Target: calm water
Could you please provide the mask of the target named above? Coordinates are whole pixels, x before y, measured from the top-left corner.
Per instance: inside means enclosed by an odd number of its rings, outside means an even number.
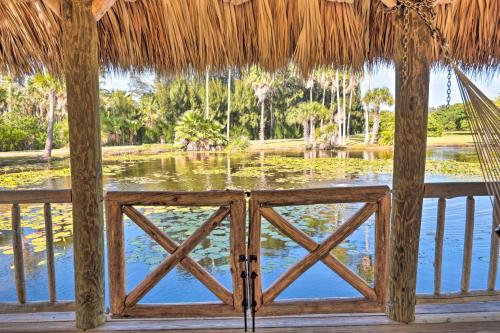
[[[202,153],[167,155],[163,158],[140,161],[125,161],[110,163],[104,181],[106,190],[158,190],[197,191],[229,188],[250,190],[255,189],[305,188],[362,185],[391,184],[393,176],[389,173],[360,173],[355,171],[337,172],[330,178],[321,177],[314,169],[291,173],[266,167],[266,157],[296,157],[302,159],[332,157],[370,160],[391,159],[391,152],[354,152],[326,152],[304,153],[292,152],[258,153]],[[39,206],[22,206],[26,280],[29,300],[43,300],[48,298],[43,222]],[[338,204],[278,208],[279,212],[318,242],[323,240],[359,208],[360,204]],[[443,292],[459,290],[465,225],[465,197],[447,201],[442,287]],[[127,289],[132,290],[168,254],[129,220],[125,220],[127,268]],[[269,223],[263,221],[262,251],[263,283],[265,289],[288,268],[303,257],[307,252],[273,228]],[[58,299],[73,299],[73,270],[70,207],[66,205],[53,205],[56,261],[56,279]],[[304,274],[280,295],[278,299],[313,297],[338,297],[359,296],[358,292],[320,262]],[[143,298],[142,302],[164,302],[169,303],[218,300],[203,285],[182,268],[175,268]],[[374,218],[372,217],[332,252],[371,284],[373,279],[374,249]],[[215,209],[209,208],[137,207],[165,232],[179,242],[187,238]],[[491,219],[491,204],[488,198],[477,198],[476,203],[471,289],[485,289],[488,265]],[[228,263],[228,223],[225,221],[190,254],[223,284],[231,290],[231,280]],[[418,293],[430,293],[433,289],[433,259],[437,200],[427,199],[424,206],[419,258]],[[10,214],[8,206],[0,206],[0,301],[15,301],[16,297],[11,249]],[[428,160],[476,161],[475,152],[470,149],[447,148],[429,150]],[[433,174],[427,177],[427,182],[479,181],[479,178]],[[70,188],[69,178],[65,177],[46,181],[30,188]]]

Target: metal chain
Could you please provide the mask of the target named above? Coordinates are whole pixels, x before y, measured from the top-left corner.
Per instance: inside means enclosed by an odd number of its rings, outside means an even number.
[[[403,83],[402,81],[403,86],[406,85],[409,76],[408,71],[408,53],[409,35],[410,19],[409,11],[407,7],[402,7],[403,25],[403,30],[402,47],[403,51],[402,64],[402,73]]]
[[[453,62],[451,58],[448,43],[442,32],[438,29],[434,23],[436,17],[436,13],[434,9],[433,0],[424,0],[420,1],[410,0],[398,0],[396,6],[388,12],[399,11],[403,18],[403,37],[401,42],[403,51],[402,62],[402,71],[403,85],[406,85],[409,76],[408,69],[408,51],[409,37],[410,19],[409,10],[414,10],[424,22],[430,31],[432,38],[436,40],[440,48],[441,55],[448,64],[447,101],[447,107],[449,107],[451,100],[451,71]]]
[[[447,84],[447,100],[446,98],[447,104],[446,103],[447,110],[450,106],[451,98],[451,84],[452,70],[452,66],[448,64]]]

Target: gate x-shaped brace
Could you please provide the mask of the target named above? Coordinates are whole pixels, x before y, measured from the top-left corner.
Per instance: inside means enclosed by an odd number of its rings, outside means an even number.
[[[298,262],[287,271],[263,293],[263,304],[269,304],[285,289],[302,274],[320,260],[364,295],[367,299],[376,300],[377,296],[375,292],[363,279],[353,272],[329,252],[344,240],[362,224],[374,213],[376,212],[378,207],[376,203],[367,203],[331,235],[320,244],[316,242],[281,216],[272,207],[261,207],[260,210],[262,215],[279,230],[293,240],[310,252],[310,253]]]
[[[233,305],[233,297],[231,293],[214,278],[199,264],[188,255],[209,233],[215,229],[218,225],[230,212],[230,208],[226,206],[221,207],[189,237],[180,245],[164,233],[136,209],[130,206],[123,206],[123,212],[170,254],[166,259],[137,286],[126,297],[124,306],[129,307],[133,306],[150,290],[172,269],[179,263],[199,280],[220,299],[226,304]]]

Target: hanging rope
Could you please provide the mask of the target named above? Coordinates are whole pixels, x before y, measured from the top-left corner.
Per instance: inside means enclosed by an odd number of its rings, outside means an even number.
[[[473,82],[469,80],[452,59],[448,44],[443,34],[434,24],[436,15],[433,5],[433,0],[423,0],[418,2],[414,0],[398,0],[395,8],[403,17],[403,33],[407,34],[409,27],[408,10],[414,10],[426,24],[430,31],[432,36],[438,43],[443,58],[455,72],[466,115],[468,120],[488,192],[491,197],[495,217],[500,221],[500,110]],[[451,69],[448,68],[448,76],[447,105],[450,101]],[[408,52],[407,38],[403,37],[402,43],[404,52]],[[500,226],[496,231],[500,237]],[[402,60],[408,59],[406,53]]]

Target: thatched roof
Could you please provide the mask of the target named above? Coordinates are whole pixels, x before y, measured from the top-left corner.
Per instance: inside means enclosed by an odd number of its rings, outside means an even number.
[[[103,67],[113,70],[151,70],[161,74],[169,74],[193,68],[202,71],[207,66],[214,70],[223,70],[229,65],[240,66],[258,63],[269,69],[280,68],[292,58],[304,72],[322,64],[328,64],[360,66],[364,63],[391,61],[394,44],[394,13],[388,13],[380,0],[157,0],[140,0],[132,1],[118,0],[99,21],[100,60]],[[61,19],[47,6],[48,0],[1,0],[0,5],[0,71],[21,74],[31,73],[45,68],[54,73],[61,73]],[[437,23],[449,41],[454,58],[466,69],[497,69],[500,59],[500,0],[452,0],[451,4],[437,5]],[[434,45],[434,61],[438,60],[438,48]]]

